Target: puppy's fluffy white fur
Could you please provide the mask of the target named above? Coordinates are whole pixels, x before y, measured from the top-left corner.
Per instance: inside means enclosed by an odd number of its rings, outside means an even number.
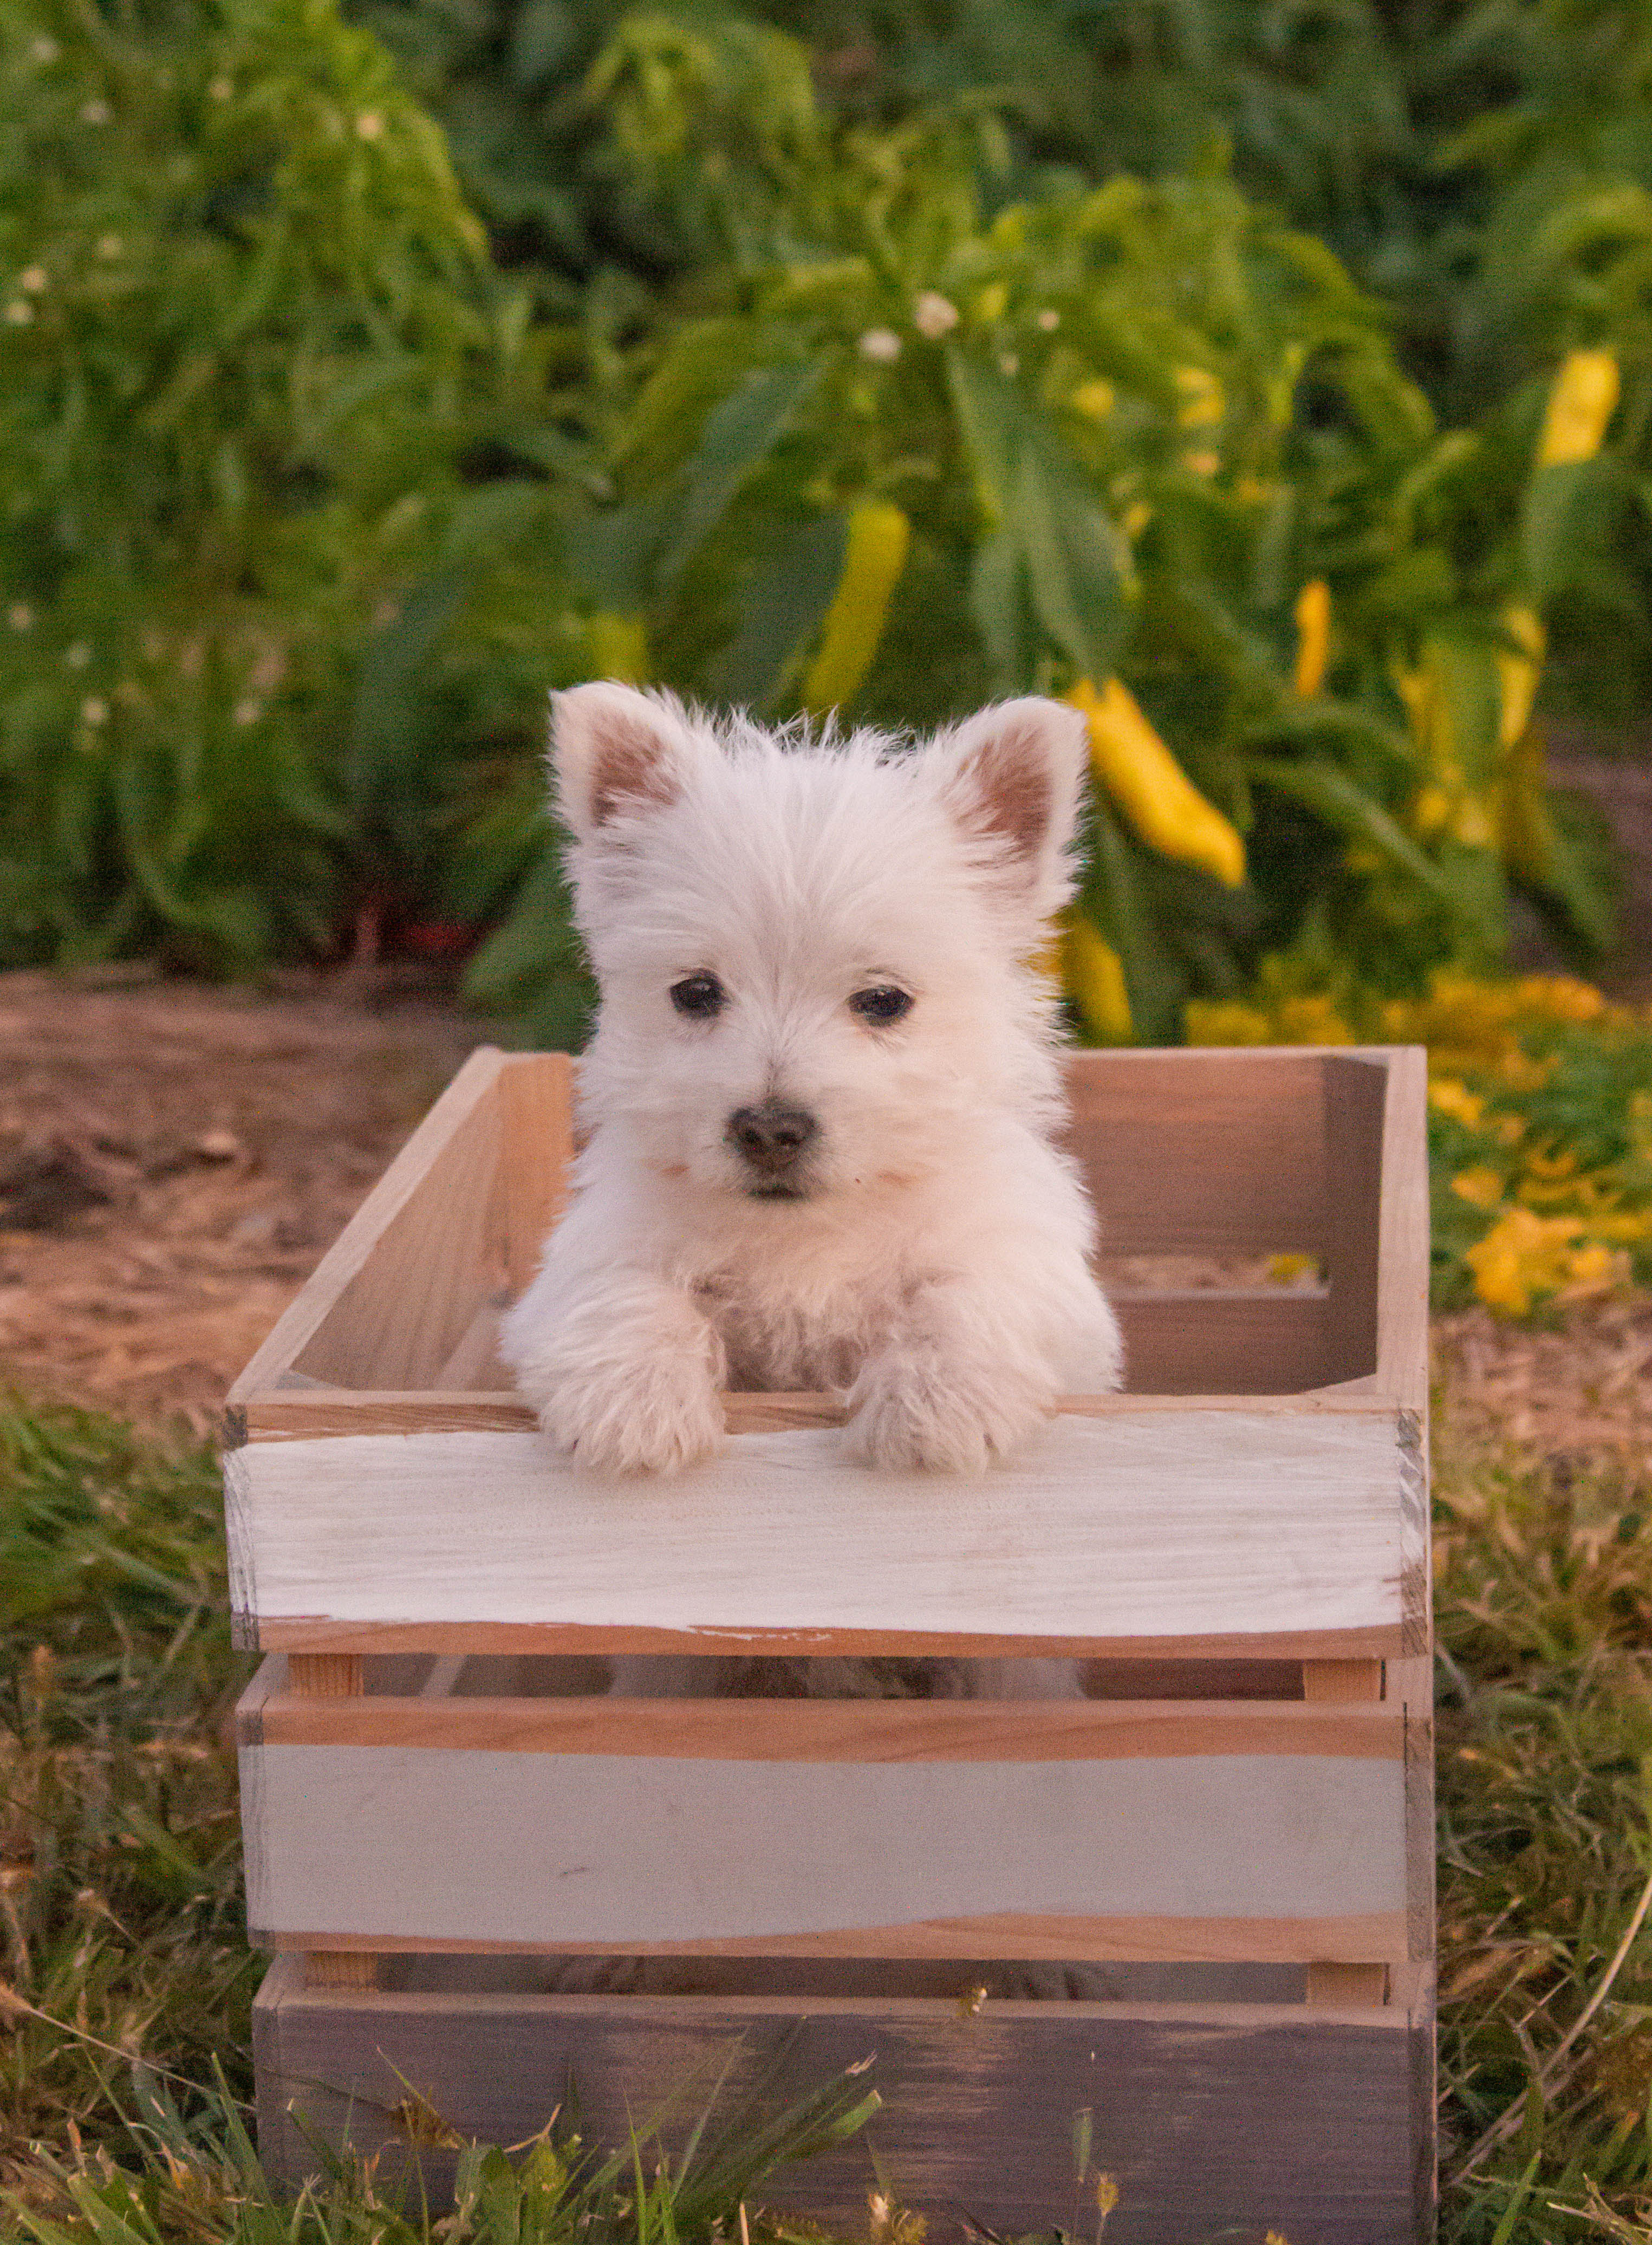
[[[555,696],[553,756],[579,921],[602,991],[598,1025],[581,1071],[585,1143],[570,1204],[535,1279],[502,1323],[502,1349],[548,1434],[591,1471],[672,1473],[710,1455],[724,1440],[719,1388],[839,1389],[847,1395],[850,1450],[872,1466],[976,1471],[1026,1441],[1064,1391],[1113,1389],[1121,1372],[1117,1321],[1087,1265],[1094,1219],[1073,1164],[1053,1143],[1063,1116],[1053,996],[1030,962],[1071,885],[1070,849],[1084,770],[1082,720],[1065,706],[1031,698],[996,706],[917,750],[867,733],[819,743],[690,714],[670,696],[603,682]],[[731,1136],[731,1116],[767,1102],[812,1117],[815,1133],[774,1197]],[[685,1015],[671,992],[709,975],[721,997],[714,1014]],[[899,1020],[867,1019],[863,993],[894,990],[912,1002]]]

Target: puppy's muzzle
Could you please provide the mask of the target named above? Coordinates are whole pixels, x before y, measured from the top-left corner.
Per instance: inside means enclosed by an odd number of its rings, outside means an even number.
[[[796,1197],[801,1192],[801,1156],[819,1135],[819,1124],[809,1111],[770,1099],[757,1106],[742,1108],[730,1115],[724,1140],[741,1155],[751,1172],[752,1191],[779,1197]]]

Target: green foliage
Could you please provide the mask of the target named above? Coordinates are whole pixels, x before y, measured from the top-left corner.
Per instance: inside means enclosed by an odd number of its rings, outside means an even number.
[[[219,1476],[208,1449],[154,1441],[93,1414],[32,1410],[0,1404],[0,1854],[5,1865],[0,1973],[27,2010],[0,2001],[0,2141],[18,2148],[37,2136],[63,2143],[70,2122],[89,2140],[125,2145],[126,2129],[105,2094],[108,2074],[129,2059],[204,2086],[219,2060],[237,2094],[250,2088],[248,2009],[258,1966],[245,1947],[234,1760],[221,1728],[250,1664],[230,1650]]]
[[[656,329],[634,399],[613,398],[605,444],[620,504],[570,533],[570,563],[594,600],[644,625],[653,676],[690,694],[789,716],[837,581],[846,513],[867,498],[899,505],[914,532],[877,661],[846,715],[902,727],[955,717],[984,696],[1124,675],[1198,787],[1249,839],[1254,880],[1241,894],[1146,849],[1106,800],[1098,804],[1085,909],[1120,957],[1138,1034],[1173,1035],[1186,996],[1234,988],[1261,946],[1328,949],[1368,979],[1401,987],[1442,958],[1495,960],[1504,939],[1508,872],[1492,802],[1504,780],[1501,607],[1527,583],[1517,522],[1535,430],[1500,444],[1445,431],[1396,363],[1380,313],[1320,244],[1268,219],[1222,177],[1061,187],[989,214],[979,179],[1002,151],[989,119],[935,115],[893,129],[842,125],[809,100],[800,53],[768,37],[769,74],[735,159],[731,117],[747,85],[719,70],[717,38],[643,16],[629,19],[595,66],[615,133],[644,187],[680,201],[689,164],[703,231],[721,243],[679,318]],[[1581,942],[1597,939],[1605,916],[1587,866],[1552,827],[1521,878]],[[1329,585],[1334,626],[1329,676],[1306,696],[1295,687],[1297,597],[1313,579]],[[1424,727],[1404,689],[1418,675],[1438,679],[1441,717]]]
[[[421,675],[467,597],[496,637],[503,564],[527,553],[543,587],[555,440],[540,422],[550,336],[528,329],[526,302],[497,281],[437,133],[371,37],[343,25],[327,0],[187,0],[152,18],[102,17],[88,0],[6,0],[0,43],[0,960],[160,947],[180,960],[243,968],[275,953],[329,948],[339,915],[366,890],[428,885],[438,821],[455,784],[443,736],[456,713]]]
[[[1548,1462],[1466,1452],[1451,1441],[1436,1465],[1436,1618],[1442,1648],[1438,1694],[1443,2235],[1462,2245],[1553,2245],[1556,2239],[1646,2239],[1652,2167],[1645,2094],[1652,2008],[1652,1935],[1641,1931],[1586,2031],[1563,2049],[1561,2042],[1604,1982],[1647,1880],[1652,1740],[1640,1655],[1652,1585],[1644,1491],[1631,1473],[1573,1457]],[[1468,2156],[1506,2113],[1520,2123],[1465,2172]]]

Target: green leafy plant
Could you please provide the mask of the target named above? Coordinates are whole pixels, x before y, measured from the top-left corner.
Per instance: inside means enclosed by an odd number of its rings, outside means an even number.
[[[447,738],[456,709],[431,659],[467,604],[485,609],[507,563],[528,556],[545,596],[561,459],[543,411],[549,337],[529,329],[526,301],[496,280],[439,139],[374,38],[342,24],[330,0],[206,0],[148,18],[104,15],[80,0],[7,0],[0,35],[0,960],[160,948],[177,961],[244,968],[275,953],[332,947],[341,916],[376,892],[428,888],[452,783]]]
[[[1083,919],[1116,964],[1122,1007],[1074,991],[1091,1034],[1173,1034],[1187,994],[1234,988],[1262,947],[1324,947],[1370,978],[1401,985],[1443,958],[1496,959],[1512,872],[1579,941],[1599,939],[1604,907],[1588,867],[1552,820],[1524,856],[1498,808],[1526,722],[1510,727],[1501,670],[1521,645],[1505,612],[1526,585],[1506,463],[1472,435],[1444,431],[1396,363],[1380,314],[1321,245],[1268,219],[1220,176],[1064,188],[989,213],[980,182],[1000,147],[990,116],[932,115],[891,131],[840,125],[810,98],[800,53],[771,37],[769,94],[735,134],[743,82],[718,73],[717,44],[653,16],[628,18],[595,66],[617,139],[658,193],[683,196],[685,166],[721,259],[696,275],[690,307],[654,332],[640,390],[608,402],[605,444],[620,504],[570,529],[570,565],[595,607],[628,622],[640,675],[785,719],[809,701],[828,637],[854,627],[869,659],[833,688],[847,716],[902,727],[951,718],[991,693],[1088,692],[1117,675],[1169,748],[1159,770],[1234,834],[1231,848],[1177,847],[1178,814],[1152,817],[1153,780],[1132,788],[1093,716],[1099,787]],[[853,532],[877,508],[909,526],[896,580]],[[1307,664],[1301,604],[1311,587],[1323,603],[1318,654]],[[520,916],[502,941],[524,957],[529,932]],[[1526,804],[1544,808],[1541,775],[1526,776]]]

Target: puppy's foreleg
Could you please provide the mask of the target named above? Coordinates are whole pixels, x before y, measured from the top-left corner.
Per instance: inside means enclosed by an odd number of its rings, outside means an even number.
[[[851,1420],[846,1438],[850,1453],[875,1466],[978,1473],[992,1458],[1021,1447],[1053,1411],[1058,1389],[1054,1367],[1044,1352],[1029,1344],[998,1307],[965,1284],[942,1282],[917,1290],[895,1331],[867,1359],[848,1396]]]
[[[588,1470],[606,1474],[672,1473],[716,1453],[724,1440],[724,1424],[719,1394],[726,1372],[725,1353],[717,1332],[690,1294],[646,1272],[609,1272],[581,1286],[561,1283],[547,1271],[501,1322],[501,1347],[545,1432]]]

